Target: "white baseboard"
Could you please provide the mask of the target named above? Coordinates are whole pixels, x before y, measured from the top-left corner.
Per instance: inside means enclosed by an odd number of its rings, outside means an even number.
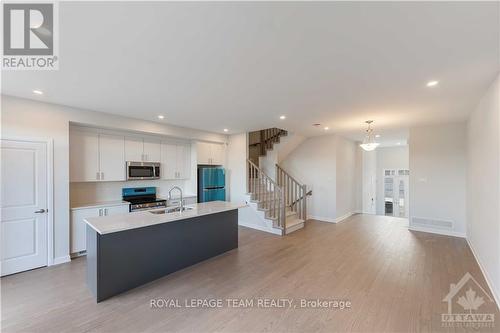
[[[67,256],[63,256],[54,258],[52,263],[51,266],[60,264],[70,262],[71,260],[70,255],[65,255]]]
[[[264,226],[254,225],[256,224],[247,223],[240,221],[238,221],[238,225],[240,226],[247,227],[253,229],[270,233],[278,235],[281,235],[281,230],[273,228],[269,228]]]
[[[477,263],[480,268],[480,269],[484,276],[490,290],[493,295],[492,295],[495,300],[497,307],[500,311],[500,295],[497,294],[493,284],[492,281],[493,281],[489,276],[487,272],[484,268],[484,266],[481,262],[471,242],[467,236],[466,240]]]
[[[423,232],[441,235],[450,236],[454,237],[467,238],[466,237],[465,233],[450,231],[437,229],[421,227],[413,226],[410,225],[408,228],[410,230],[419,232]]]
[[[323,217],[319,216],[309,215],[307,219],[312,219],[320,221],[325,222],[335,223],[335,220],[327,217]]]
[[[331,218],[318,216],[314,216],[312,215],[308,216],[308,219],[312,219],[321,221],[326,222],[335,223],[339,223],[345,220],[355,214],[354,212],[351,212],[344,215],[333,219]]]
[[[352,212],[350,212],[342,216],[338,217],[334,220],[334,223],[339,223],[344,221],[356,213]]]

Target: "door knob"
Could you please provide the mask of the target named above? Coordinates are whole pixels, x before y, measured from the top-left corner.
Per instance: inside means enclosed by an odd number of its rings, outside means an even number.
[[[44,209],[40,209],[34,212],[35,213],[44,213],[47,211]]]

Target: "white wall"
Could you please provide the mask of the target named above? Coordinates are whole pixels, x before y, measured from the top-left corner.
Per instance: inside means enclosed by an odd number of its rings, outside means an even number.
[[[284,169],[300,182],[307,185],[308,190],[312,190],[312,196],[308,197],[307,206],[307,213],[312,218],[323,220],[332,220],[335,218],[336,192],[336,184],[335,180],[336,166],[336,137],[332,135],[308,138],[292,152],[288,156],[285,160],[281,163]]]
[[[247,170],[246,165],[248,144],[247,143],[247,134],[245,133],[240,134],[230,135],[228,138],[227,155],[226,176],[227,180],[226,184],[227,192],[227,200],[237,203],[245,202],[245,195],[247,192]]]
[[[409,147],[405,145],[406,146],[394,147],[385,147],[376,149],[376,213],[379,215],[385,215],[384,188],[384,169],[409,169]]]
[[[444,233],[465,236],[466,202],[466,130],[465,123],[454,123],[450,124],[414,128],[410,129],[409,153],[410,167],[410,217],[447,221],[453,222],[453,230]],[[428,226],[429,231],[442,232],[442,230]],[[414,223],[410,218],[410,228],[417,229]]]
[[[2,138],[52,138],[54,142],[54,203],[55,207],[54,222],[54,258],[59,259],[66,258],[69,254],[69,210],[70,206],[69,193],[69,126],[70,122],[103,128],[124,130],[189,139],[203,140],[215,142],[226,142],[226,136],[212,133],[141,120],[117,116],[59,105],[39,102],[10,96],[1,95],[2,118],[1,120]]]
[[[280,163],[306,139],[305,137],[294,133],[288,132],[288,135],[280,138],[280,142],[273,145],[273,149],[267,151],[266,156],[259,156],[259,166],[271,179],[275,180],[276,174],[276,169],[275,165]]]
[[[468,241],[480,264],[493,292],[496,296],[497,302],[500,301],[500,215],[499,211],[500,203],[500,99],[500,76],[495,81],[490,87],[469,119],[467,129],[468,162],[467,167],[467,235]]]
[[[377,170],[377,151],[364,151],[363,149],[362,154],[362,197],[362,212],[365,214],[376,214],[376,208],[377,196],[376,192]]]
[[[357,169],[356,160],[356,144],[352,141],[337,136],[336,143],[336,197],[335,218],[339,218],[353,213],[358,210],[356,194],[356,174]]]
[[[182,180],[141,180],[136,181],[102,182],[86,182],[70,183],[70,207],[80,206],[84,204],[108,201],[122,200],[122,188],[127,187],[157,187],[157,196],[166,199],[168,196],[168,191],[174,186],[180,186],[183,190],[183,195],[196,195],[197,193],[193,192],[186,188],[186,181]],[[179,193],[174,193],[176,197]]]
[[[312,196],[308,197],[308,217],[331,222],[344,215],[358,210],[356,194],[358,194],[355,177],[356,171],[356,146],[354,142],[335,135],[322,136],[309,138],[304,141],[281,162],[284,169],[300,182],[307,185],[308,189],[312,190]]]

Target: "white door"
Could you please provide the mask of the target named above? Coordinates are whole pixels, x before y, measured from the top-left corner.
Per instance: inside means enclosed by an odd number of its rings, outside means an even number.
[[[197,145],[197,160],[198,164],[210,164],[211,162],[211,144],[203,142],[198,142]]]
[[[86,250],[86,224],[83,219],[91,217],[96,217],[100,215],[100,208],[89,208],[87,209],[77,209],[72,211],[71,218],[71,253],[77,253]]]
[[[120,136],[104,134],[99,134],[99,155],[101,178],[102,181],[125,181],[125,162],[124,141],[124,137]]]
[[[211,145],[212,159],[211,164],[218,165],[222,165],[224,164],[225,150],[225,146],[222,144],[213,144]]]
[[[99,180],[99,139],[97,133],[74,130],[70,130],[70,182],[76,182],[95,181]]]
[[[0,275],[3,276],[47,265],[47,227],[48,221],[47,211],[48,207],[47,154],[47,144],[39,142],[28,142],[5,140],[1,140],[1,174],[2,178],[1,187],[1,260]]]
[[[176,145],[171,143],[163,142],[161,148],[161,175],[162,179],[176,179]]]
[[[143,161],[144,155],[144,143],[142,138],[134,137],[129,137],[125,138],[125,160],[128,161],[139,162]]]
[[[176,151],[177,173],[177,178],[181,179],[185,179],[189,178],[190,174],[190,148],[188,145],[180,144],[176,146]]]
[[[408,200],[409,196],[408,194],[409,190],[408,185],[409,187],[409,170],[400,169],[398,171],[398,175],[395,179],[396,183],[394,216],[406,218],[409,216],[409,202]]]
[[[362,197],[363,213],[366,214],[377,214],[377,199],[376,195],[377,191],[377,180],[376,151],[363,151],[362,156],[363,182],[362,187],[363,199]]]
[[[161,144],[159,140],[149,139],[144,139],[144,161],[153,162],[160,162],[161,158]]]
[[[407,218],[409,214],[409,203],[408,199],[409,189],[409,170],[405,169],[396,170],[394,169],[389,170],[384,170],[384,214],[388,216]]]

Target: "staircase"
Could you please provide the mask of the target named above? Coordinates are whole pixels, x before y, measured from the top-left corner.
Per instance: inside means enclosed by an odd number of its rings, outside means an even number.
[[[280,166],[276,165],[276,181],[270,177],[254,163],[249,159],[247,160],[248,172],[248,185],[247,202],[260,216],[273,233],[285,235],[303,228],[306,218],[306,196],[312,194],[307,192],[305,185],[301,184],[292,177],[284,170]]]
[[[262,130],[249,133],[249,158],[254,164],[259,164],[259,157],[266,156],[267,152],[273,149],[274,145],[280,142],[281,138],[288,135],[287,131],[277,128],[271,128]]]

